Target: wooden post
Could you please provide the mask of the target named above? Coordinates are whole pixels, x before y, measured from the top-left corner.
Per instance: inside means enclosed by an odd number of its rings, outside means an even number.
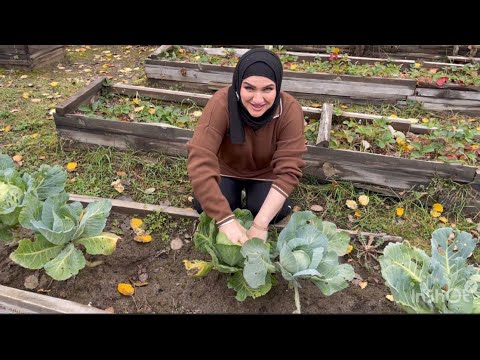
[[[316,142],[316,146],[324,147],[328,147],[329,145],[332,122],[333,104],[328,103],[324,103],[322,109],[321,117],[320,119],[317,139]]]

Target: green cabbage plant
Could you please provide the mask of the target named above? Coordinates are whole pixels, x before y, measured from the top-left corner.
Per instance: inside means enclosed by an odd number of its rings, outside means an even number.
[[[48,197],[45,201],[41,201],[36,197],[30,194],[25,196],[25,203],[19,214],[19,221],[22,226],[35,232],[35,240],[25,239],[20,241],[17,249],[10,254],[10,258],[16,263],[23,267],[30,269],[44,269],[49,276],[56,280],[65,280],[78,273],[86,264],[86,260],[79,246],[83,246],[88,254],[95,255],[110,255],[115,249],[118,236],[114,234],[102,232],[105,226],[112,205],[110,200],[103,200],[91,203],[84,209],[80,202],[67,203],[69,196],[64,192],[59,194]]]
[[[39,170],[30,174],[25,172],[21,177],[16,169],[13,160],[7,155],[0,154],[0,240],[8,241],[12,238],[11,229],[19,223],[18,217],[22,209],[25,205],[25,199],[29,197],[34,197],[43,200],[52,195],[58,194],[64,191],[65,182],[67,177],[66,172],[59,166],[42,165]]]
[[[469,233],[448,227],[433,231],[431,241],[431,257],[422,250],[412,246],[406,240],[402,243],[390,243],[384,250],[384,255],[380,257],[381,272],[386,284],[390,289],[395,302],[408,313],[480,313],[480,268],[467,264],[467,259],[473,252],[478,240],[473,238]]]

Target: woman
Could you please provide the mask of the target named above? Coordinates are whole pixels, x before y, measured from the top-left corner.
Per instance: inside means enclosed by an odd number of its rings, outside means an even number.
[[[204,210],[207,215],[216,220],[219,231],[224,233],[233,243],[242,244],[249,239],[256,237],[266,240],[268,225],[284,218],[291,210],[289,195],[298,182],[305,164],[301,157],[306,151],[304,132],[304,118],[301,106],[291,95],[280,91],[283,73],[281,61],[275,53],[259,48],[248,51],[241,57],[234,71],[232,85],[216,92],[208,102],[196,127],[193,138],[187,143],[188,155],[188,171],[195,196],[193,205],[200,214]],[[232,211],[241,207],[241,198],[242,190],[246,191],[246,208],[252,212],[254,221],[250,229],[244,229],[235,218]]]

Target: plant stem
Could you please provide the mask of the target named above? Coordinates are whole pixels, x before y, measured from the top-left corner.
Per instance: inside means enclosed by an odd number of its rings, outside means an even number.
[[[294,283],[295,299],[296,310],[292,313],[295,314],[301,314],[301,309],[299,293],[298,287],[296,283]]]

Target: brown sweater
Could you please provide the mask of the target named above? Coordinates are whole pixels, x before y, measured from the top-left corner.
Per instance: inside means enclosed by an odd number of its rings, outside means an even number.
[[[268,180],[273,181],[272,187],[287,198],[298,182],[305,164],[302,156],[306,151],[304,132],[304,116],[300,104],[289,94],[281,92],[281,103],[273,120],[255,132],[250,127],[245,126],[245,142],[241,144],[232,144],[228,132],[229,123],[228,102],[228,86],[216,92],[207,104],[196,127],[193,138],[187,143],[188,155],[188,171],[194,193],[205,212],[219,223],[231,219],[232,213],[229,204],[221,192],[219,187],[220,175],[247,179]]]

